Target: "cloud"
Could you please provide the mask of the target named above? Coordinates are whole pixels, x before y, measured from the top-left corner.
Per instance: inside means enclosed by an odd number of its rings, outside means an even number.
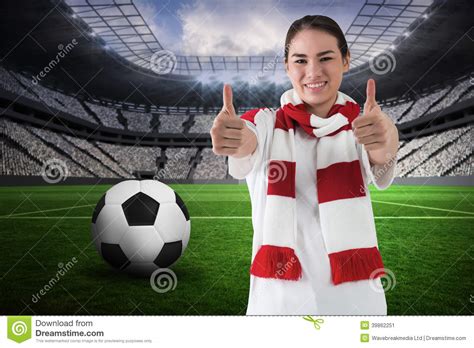
[[[240,56],[270,54],[274,55],[276,51],[283,47],[286,32],[292,20],[281,13],[272,1],[267,0],[258,2],[247,0],[242,0],[237,2],[198,2],[185,6],[178,10],[178,16],[182,23],[182,47],[184,55],[221,55]]]
[[[172,50],[176,55],[224,56],[270,56],[281,55],[287,31],[293,21],[308,14],[322,14],[332,16],[345,30],[360,8],[363,0],[355,0],[349,3],[341,0],[322,0],[318,2],[311,0],[297,2],[290,0],[182,0],[182,2],[143,0],[136,0],[135,3],[157,38],[165,49]]]
[[[166,24],[170,21],[162,21],[163,17],[170,18],[169,13],[165,6],[161,7],[158,6],[157,2],[140,0],[134,2],[146,23],[161,45],[167,50],[178,52],[182,49],[178,33],[170,26]],[[177,17],[172,19],[178,21]]]

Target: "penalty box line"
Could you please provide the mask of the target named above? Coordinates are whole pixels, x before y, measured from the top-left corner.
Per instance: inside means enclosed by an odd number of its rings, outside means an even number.
[[[87,207],[94,206],[97,204],[88,204],[90,205],[73,206],[71,207],[59,208],[44,210],[39,210],[35,211],[18,213],[14,214],[0,216],[0,218],[6,218],[23,216],[31,214],[43,213],[48,212],[65,210],[70,209],[70,210],[78,208],[82,208]]]

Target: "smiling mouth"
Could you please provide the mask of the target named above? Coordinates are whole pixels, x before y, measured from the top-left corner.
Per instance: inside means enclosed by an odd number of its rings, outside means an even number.
[[[327,81],[323,81],[325,82],[318,83],[304,84],[304,86],[307,90],[316,92],[320,91],[327,85]]]

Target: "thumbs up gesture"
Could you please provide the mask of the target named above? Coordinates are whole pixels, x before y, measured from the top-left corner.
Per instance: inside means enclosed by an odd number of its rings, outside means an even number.
[[[392,119],[382,111],[375,98],[376,92],[375,82],[372,78],[367,81],[366,100],[364,106],[363,115],[356,118],[352,123],[353,132],[357,142],[363,145],[368,152],[371,159],[375,159],[372,163],[384,163],[387,157],[387,153],[391,155],[394,145],[396,139],[396,145],[395,154],[398,149],[398,131]]]
[[[223,94],[223,107],[215,119],[212,127],[210,131],[213,147],[213,152],[217,155],[224,155],[239,158],[247,156],[253,153],[257,145],[257,139],[254,133],[246,126],[245,121],[241,119],[236,115],[232,98],[232,89],[230,85],[224,85]]]

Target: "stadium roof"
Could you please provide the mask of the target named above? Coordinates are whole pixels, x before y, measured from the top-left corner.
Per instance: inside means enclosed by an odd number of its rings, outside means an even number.
[[[74,94],[81,94],[92,99],[111,100],[142,105],[187,106],[221,105],[222,81],[216,80],[208,85],[186,74],[158,75],[133,63],[106,46],[104,39],[90,35],[90,26],[79,18],[74,18],[70,7],[61,0],[43,0],[31,1],[8,0],[0,2],[0,29],[3,34],[0,49],[0,64],[32,76],[36,75],[52,62],[61,48],[75,39],[78,43],[40,83]],[[471,0],[460,0],[454,1],[436,0],[427,10],[427,18],[419,17],[406,29],[411,33],[397,38],[391,43],[396,47],[385,52],[392,61],[387,72],[378,76],[371,67],[370,61],[353,68],[344,78],[341,89],[362,103],[365,92],[365,85],[368,78],[375,78],[377,82],[377,99],[384,99],[416,92],[424,88],[429,88],[473,71],[474,65],[472,57],[474,33],[472,29]],[[253,92],[236,100],[236,106],[258,107],[268,105],[278,105],[279,97],[275,88],[274,93],[255,99]],[[275,76],[266,81],[265,86],[278,82]],[[268,104],[260,104],[262,99]]]
[[[284,72],[282,61],[283,50],[272,56],[259,55],[251,56],[221,56],[179,55],[163,46],[133,0],[65,0],[73,12],[72,17],[82,19],[89,27],[89,35],[103,38],[105,47],[114,51],[129,61],[139,66],[159,73],[163,73],[163,64],[165,73],[195,75],[204,72],[260,72],[264,70],[271,73]],[[408,35],[407,28],[419,17],[425,15],[428,8],[432,4],[432,0],[394,0],[390,1],[382,0],[368,0],[363,3],[358,11],[351,20],[345,34],[351,53],[351,67],[357,67],[368,62],[370,58],[390,48],[394,48],[393,43],[396,39]],[[332,16],[331,7],[327,7],[325,15]],[[150,21],[159,19],[161,13],[157,13]],[[235,27],[233,31],[238,31],[240,27]],[[162,64],[158,69],[155,64]]]

